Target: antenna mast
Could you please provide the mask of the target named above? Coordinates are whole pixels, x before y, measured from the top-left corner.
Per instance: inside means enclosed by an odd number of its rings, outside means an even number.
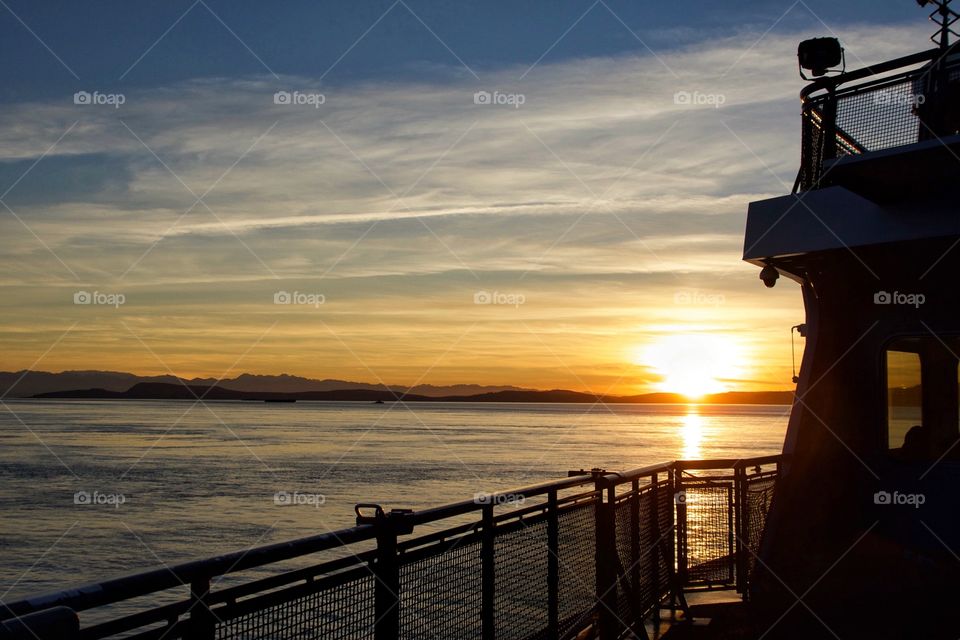
[[[945,50],[950,46],[950,35],[957,39],[960,35],[951,28],[960,19],[960,15],[949,7],[951,0],[916,0],[921,7],[932,5],[936,8],[930,14],[930,19],[941,28],[930,39],[942,49]]]

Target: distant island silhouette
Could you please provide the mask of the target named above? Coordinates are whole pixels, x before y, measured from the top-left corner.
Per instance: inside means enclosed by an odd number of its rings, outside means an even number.
[[[413,386],[377,384],[336,379],[314,379],[286,374],[272,375],[260,375],[245,373],[233,378],[182,378],[172,375],[144,376],[123,372],[88,370],[54,372],[20,370],[15,372],[0,372],[0,395],[8,397],[28,397],[51,392],[96,389],[108,391],[126,391],[140,383],[163,383],[201,387],[217,386],[229,390],[251,392],[290,393],[331,391],[348,389],[355,390],[375,390],[406,393],[428,396],[470,395],[509,390],[534,390],[507,385],[488,385],[466,384],[440,386],[425,384]]]
[[[178,400],[275,400],[386,402],[401,400],[405,402],[431,402],[590,403],[690,403],[690,399],[680,394],[666,393],[652,393],[624,396],[595,394],[562,389],[542,390],[508,386],[454,385],[443,386],[425,385],[406,387],[327,379],[316,380],[283,374],[278,376],[243,374],[233,379],[184,379],[173,376],[139,376],[127,373],[96,371],[69,371],[58,373],[30,371],[0,372],[0,393],[9,397],[60,399],[151,399]],[[793,399],[793,391],[759,391],[755,392],[727,392],[704,396],[697,402],[711,404],[790,404]]]

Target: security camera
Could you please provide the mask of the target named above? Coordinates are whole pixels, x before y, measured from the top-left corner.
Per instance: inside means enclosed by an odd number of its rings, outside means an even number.
[[[778,270],[773,265],[766,265],[761,271],[759,277],[763,282],[766,287],[770,288],[774,287],[780,275]]]

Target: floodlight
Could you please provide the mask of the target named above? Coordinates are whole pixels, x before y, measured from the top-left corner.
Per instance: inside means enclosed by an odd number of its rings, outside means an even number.
[[[798,48],[798,59],[801,77],[807,80],[811,79],[804,74],[804,70],[809,71],[814,78],[822,77],[841,66],[845,69],[845,59],[844,50],[838,39],[830,37],[822,37],[802,41]]]

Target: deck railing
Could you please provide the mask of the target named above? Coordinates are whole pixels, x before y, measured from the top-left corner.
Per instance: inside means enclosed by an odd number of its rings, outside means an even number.
[[[375,505],[357,505],[358,525],[352,528],[188,563],[25,600],[0,604],[0,616],[8,637],[46,638],[242,639],[327,638],[418,639],[571,638],[591,626],[604,638],[644,634],[644,621],[658,617],[662,606],[685,606],[683,591],[692,588],[735,587],[745,595],[778,472],[780,456],[740,460],[680,461],[616,474],[600,470],[572,472],[568,478],[421,511],[383,510]],[[306,556],[318,559],[315,564],[221,587],[224,577]],[[131,602],[146,602],[140,610],[131,610]]]
[[[830,162],[840,156],[861,154],[898,147],[957,133],[958,116],[955,112],[960,98],[960,61],[953,50],[949,52],[934,49],[863,69],[819,80],[806,87],[802,93],[802,160],[794,191],[804,191],[825,186]]]

